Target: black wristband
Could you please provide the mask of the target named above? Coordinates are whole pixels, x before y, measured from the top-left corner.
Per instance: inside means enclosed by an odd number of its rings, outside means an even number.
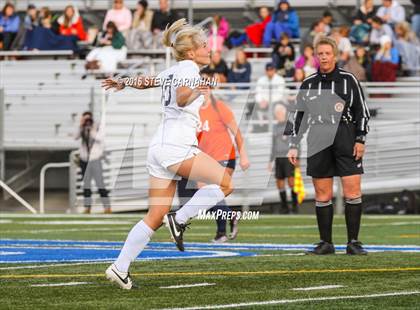
[[[362,135],[358,135],[360,136],[356,136],[355,141],[358,143],[365,144],[366,138],[366,136]]]

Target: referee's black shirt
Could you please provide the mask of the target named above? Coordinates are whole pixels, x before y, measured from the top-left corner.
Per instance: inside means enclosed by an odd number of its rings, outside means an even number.
[[[290,147],[296,149],[303,135],[311,125],[319,123],[354,123],[356,131],[356,142],[364,143],[366,134],[368,133],[368,123],[370,116],[362,89],[359,82],[352,73],[346,71],[336,66],[332,72],[328,73],[322,73],[319,71],[306,78],[302,83],[296,98],[297,109],[294,116],[293,125],[293,132]],[[336,102],[338,98],[340,102]]]

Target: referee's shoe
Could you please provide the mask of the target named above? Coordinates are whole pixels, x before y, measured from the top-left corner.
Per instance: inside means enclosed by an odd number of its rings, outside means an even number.
[[[333,244],[328,242],[322,241],[322,240],[317,244],[316,244],[315,248],[306,252],[306,254],[315,255],[323,255],[334,254],[335,252],[335,248]]]
[[[363,249],[361,241],[353,240],[347,244],[346,253],[346,254],[351,255],[367,255],[368,253],[367,251]]]

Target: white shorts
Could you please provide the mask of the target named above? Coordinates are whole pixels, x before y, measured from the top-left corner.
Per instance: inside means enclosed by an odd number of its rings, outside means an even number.
[[[166,169],[170,166],[184,161],[202,152],[195,146],[183,146],[168,144],[154,144],[149,146],[147,158],[147,167],[149,174],[155,177],[165,179],[177,180],[181,180],[181,176],[178,175]]]

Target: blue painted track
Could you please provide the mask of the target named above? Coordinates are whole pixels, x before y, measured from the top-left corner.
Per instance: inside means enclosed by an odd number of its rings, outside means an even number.
[[[43,263],[66,262],[107,261],[113,261],[118,255],[123,242],[94,241],[54,240],[32,240],[10,239],[0,239],[0,263]],[[251,256],[258,255],[258,251],[285,251],[289,250],[298,251],[304,251],[313,247],[313,245],[303,244],[247,244],[229,243],[223,244],[201,243],[185,243],[186,248],[186,252],[179,252],[175,247],[173,243],[157,242],[151,242],[138,259],[143,260],[190,259],[207,258],[215,258],[241,256]],[[378,245],[366,245],[366,249],[371,252],[395,251],[402,252],[420,252],[420,246]],[[345,250],[345,245],[336,245],[338,251]]]

